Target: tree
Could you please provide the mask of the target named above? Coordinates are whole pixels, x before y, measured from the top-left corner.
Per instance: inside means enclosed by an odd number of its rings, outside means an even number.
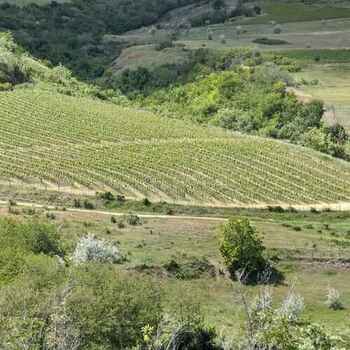
[[[225,7],[226,5],[224,0],[214,0],[212,3],[212,5],[213,9],[218,10],[219,10]]]
[[[220,251],[224,259],[225,264],[229,271],[232,277],[236,277],[237,275],[241,276],[244,282],[256,282],[260,274],[264,272],[269,265],[264,257],[265,248],[261,239],[257,234],[255,230],[251,225],[248,219],[245,218],[236,220],[231,218],[228,223],[222,226],[220,233]]]
[[[326,131],[328,135],[329,135],[332,142],[338,144],[343,145],[348,141],[349,137],[344,127],[338,123],[335,124],[326,128]]]

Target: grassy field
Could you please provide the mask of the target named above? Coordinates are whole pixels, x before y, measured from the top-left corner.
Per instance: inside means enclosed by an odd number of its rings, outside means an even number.
[[[295,22],[285,23],[281,25],[282,31],[279,35],[273,33],[274,26],[270,24],[248,24],[250,23],[239,24],[239,22],[231,22],[204,27],[192,28],[188,34],[183,33],[180,37],[180,41],[184,42],[189,47],[200,47],[204,45],[211,48],[218,49],[224,49],[243,46],[256,47],[262,50],[320,49],[345,49],[350,48],[349,34],[350,32],[350,19],[335,19],[335,20],[304,22]],[[264,37],[282,40],[287,44],[279,45],[258,45],[252,42],[256,39]],[[213,34],[213,40],[208,40],[208,27]],[[241,34],[237,35],[236,27],[241,24]],[[226,43],[221,43],[220,38],[223,34],[226,39]]]
[[[128,261],[119,268],[127,270],[138,271],[141,276],[145,274],[153,276],[164,296],[165,306],[170,310],[182,300],[187,299],[193,302],[199,302],[208,320],[219,327],[220,331],[230,335],[239,332],[243,321],[243,310],[238,300],[237,289],[239,285],[218,272],[222,264],[217,242],[217,232],[220,222],[200,219],[189,220],[172,218],[164,219],[144,219],[142,225],[121,227],[117,224],[111,222],[111,215],[57,211],[54,215],[54,221],[59,225],[61,234],[74,246],[78,237],[90,233],[118,243],[122,252],[128,256]],[[339,333],[347,331],[350,327],[348,312],[350,305],[350,282],[348,278],[349,271],[350,245],[349,235],[350,227],[350,217],[348,213],[325,213],[321,214],[309,213],[276,213],[262,212],[249,215],[256,229],[264,236],[264,241],[270,252],[281,257],[277,267],[285,273],[285,281],[280,285],[272,287],[276,301],[281,300],[291,284],[295,286],[295,290],[305,298],[307,317],[329,327]],[[346,310],[334,311],[328,309],[324,303],[328,286],[336,287],[341,293]],[[175,261],[181,265],[206,259],[210,264],[201,273],[193,275],[191,268],[170,273],[166,266],[169,262]],[[258,291],[258,287],[245,287],[254,296]],[[46,212],[34,211],[34,215],[44,216]],[[0,214],[6,214],[6,209],[1,209]],[[239,211],[234,215],[243,215]]]
[[[75,98],[40,90],[20,89],[13,92],[0,93],[1,125],[0,163],[2,181],[12,179],[20,183],[34,183],[43,188],[64,191],[82,192],[111,189],[118,193],[134,198],[148,197],[152,200],[180,203],[232,206],[240,205],[321,203],[347,201],[350,197],[349,175],[350,171],[349,164],[306,149],[271,140],[228,133],[219,129],[199,127],[182,121],[162,118],[143,111],[136,111],[84,98]]]
[[[271,21],[278,21],[279,23],[294,22],[312,21],[326,19],[345,18],[350,17],[350,9],[344,6],[344,2],[338,4],[332,5],[328,3],[324,3],[320,2],[310,5],[305,4],[299,1],[286,2],[275,0],[269,0],[260,2],[263,11],[263,15],[247,20],[248,23],[268,23]]]
[[[120,73],[127,69],[134,70],[141,66],[146,68],[152,71],[156,68],[158,68],[163,65],[169,65],[173,64],[178,66],[182,66],[188,64],[189,58],[189,54],[181,48],[177,47],[168,48],[161,50],[156,50],[155,45],[137,45],[123,50],[122,54],[116,59],[113,63],[111,68],[113,72],[117,72]]]
[[[329,64],[312,64],[303,69],[303,72],[296,74],[296,80],[302,83],[301,88],[304,93],[324,101],[328,107],[329,113],[327,113],[329,121],[332,122],[336,121],[348,128],[350,128],[350,85],[349,81],[350,77],[350,63],[331,63]]]

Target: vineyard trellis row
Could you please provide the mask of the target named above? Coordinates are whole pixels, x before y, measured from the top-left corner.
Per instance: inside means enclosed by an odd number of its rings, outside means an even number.
[[[215,128],[201,127],[178,120],[164,118],[147,112],[118,107],[112,104],[85,98],[70,97],[52,92],[26,88],[0,94],[0,176],[2,180],[18,179],[23,182],[35,182],[39,185],[48,183],[58,187],[75,187],[97,190],[109,189],[129,197],[147,197],[157,200],[169,200],[183,203],[220,204],[231,205],[265,203],[270,204],[302,204],[350,201],[350,165],[310,150],[276,141],[228,132]]]

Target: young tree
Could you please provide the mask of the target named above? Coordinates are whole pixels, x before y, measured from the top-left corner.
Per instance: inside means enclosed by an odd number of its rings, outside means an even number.
[[[236,220],[231,218],[228,223],[222,226],[220,233],[220,251],[224,259],[225,264],[229,271],[232,277],[237,277],[238,274],[240,280],[247,283],[252,282],[256,282],[260,274],[264,272],[268,266],[268,264],[264,256],[264,252],[265,248],[261,239],[257,234],[255,230],[251,225],[248,219],[245,218]]]

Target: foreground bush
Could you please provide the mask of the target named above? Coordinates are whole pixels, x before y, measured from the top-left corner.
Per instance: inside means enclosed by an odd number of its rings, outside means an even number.
[[[0,219],[0,284],[5,284],[13,280],[30,266],[30,259],[38,255],[55,256],[63,256],[64,254],[61,241],[55,226],[35,219],[24,222],[12,219]]]
[[[221,350],[222,348],[216,341],[217,336],[216,331],[213,327],[206,325],[202,316],[199,305],[195,304],[189,304],[183,301],[178,306],[177,310],[174,310],[171,315],[165,314],[156,329],[148,325],[142,328],[143,336],[143,343],[139,348],[146,350],[166,350],[170,349],[193,350]]]
[[[161,313],[160,297],[155,285],[145,279],[141,280],[115,271],[107,265],[95,264],[87,265],[68,271],[63,268],[54,258],[38,257],[36,261],[32,261],[32,269],[0,291],[0,348],[8,350],[22,349],[45,350],[66,350],[109,349],[122,350],[129,349],[142,342],[142,327],[147,324],[157,329]]]
[[[302,318],[302,313],[304,309],[304,305],[303,298],[290,289],[287,295],[280,306],[274,306],[273,300],[270,288],[264,287],[260,292],[258,297],[250,304],[245,291],[241,292],[242,302],[245,307],[246,321],[246,334],[241,343],[241,345],[236,349],[263,350],[271,349],[276,350],[341,350],[343,342],[341,338],[333,336],[320,326]],[[236,347],[230,347],[231,350]]]
[[[157,328],[161,313],[160,298],[155,285],[146,279],[141,280],[133,277],[118,273],[106,266],[92,264],[78,269],[75,274],[75,286],[66,300],[67,313],[74,327],[79,330],[82,340],[80,349],[127,349],[141,341],[142,337],[141,329],[145,324]]]

